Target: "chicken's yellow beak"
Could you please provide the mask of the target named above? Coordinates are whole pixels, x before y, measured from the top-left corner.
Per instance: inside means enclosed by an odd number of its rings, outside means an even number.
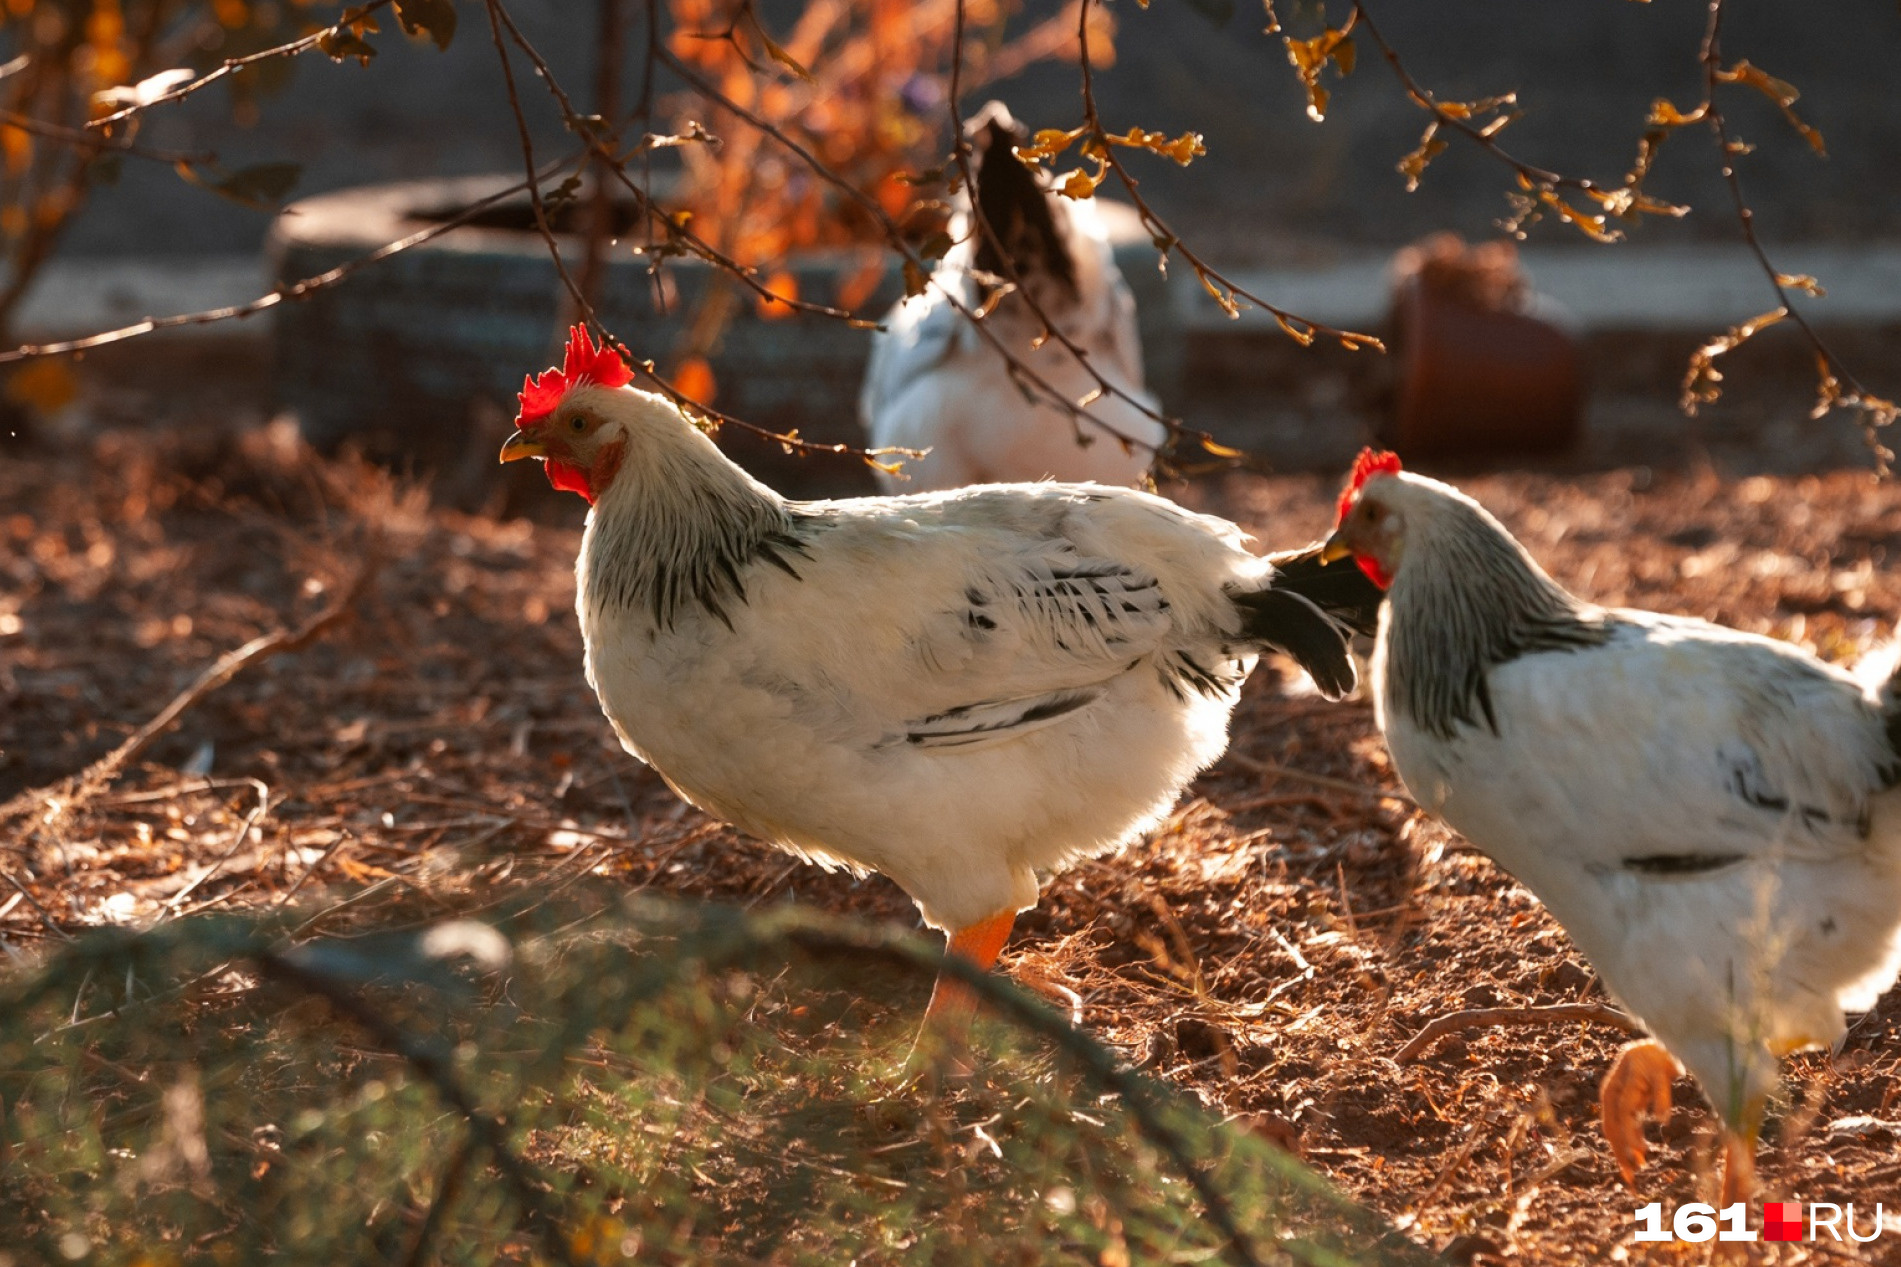
[[[519,430],[512,434],[502,447],[499,456],[499,462],[505,463],[532,458],[546,458],[547,452],[544,443]]]
[[[1342,533],[1337,531],[1321,546],[1319,557],[1322,564],[1330,564],[1351,556],[1354,551],[1344,542]],[[508,460],[505,449],[504,460]]]

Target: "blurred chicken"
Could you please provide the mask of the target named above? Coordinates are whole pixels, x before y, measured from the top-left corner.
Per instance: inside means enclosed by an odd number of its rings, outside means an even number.
[[[1239,528],[1134,490],[1091,485],[1006,485],[894,498],[790,503],[734,465],[666,399],[630,389],[627,365],[576,327],[563,368],[529,381],[502,461],[543,458],[551,482],[592,502],[576,571],[588,678],[627,750],[653,765],[684,798],[752,834],[818,864],[884,872],[916,901],[927,923],[950,933],[950,950],[987,969],[995,960],[1018,912],[1036,903],[1039,871],[1118,846],[1164,816],[1187,781],[1221,754],[1237,692],[1262,649],[1284,649],[1333,697],[1354,685],[1342,625],[1370,626],[1380,593],[1353,569],[1322,567],[1315,551],[1271,561],[1247,552]],[[972,1003],[968,990],[940,979],[930,1014],[962,1014]]]
[[[1656,1037],[1624,1048],[1602,1084],[1603,1127],[1627,1183],[1644,1160],[1641,1114],[1667,1111],[1680,1059],[1708,1094],[1725,1126],[1724,1205],[1750,1197],[1755,1144],[1783,1053],[1840,1042],[1846,1011],[1868,1010],[1901,968],[1901,702],[1887,670],[1860,680],[1786,644],[1696,620],[1589,606],[1557,586],[1493,517],[1453,487],[1401,471],[1393,455],[1362,454],[1345,494],[1327,558],[1349,554],[1388,594],[1372,668],[1379,719],[1397,770],[1417,801],[1499,862],[1540,898],[1626,1008]]]
[[[1053,479],[1129,485],[1141,481],[1167,432],[1159,421],[1114,391],[1105,391],[1058,338],[1041,342],[1044,325],[1021,294],[1007,294],[985,320],[986,326],[1011,353],[1071,403],[1096,396],[1086,409],[1097,421],[1075,416],[1046,399],[1042,390],[1013,378],[1009,364],[936,287],[941,286],[972,311],[980,310],[1012,271],[1061,334],[1088,353],[1089,365],[1114,387],[1153,411],[1155,402],[1145,389],[1133,296],[1118,269],[1096,200],[1064,198],[1012,152],[1027,139],[1001,103],[991,102],[972,122],[977,206],[996,237],[992,242],[964,209],[953,225],[954,244],[934,273],[934,287],[895,306],[875,339],[860,402],[860,418],[873,444],[931,450],[927,458],[905,463],[906,480],[880,476],[886,491],[930,491],[977,483]]]

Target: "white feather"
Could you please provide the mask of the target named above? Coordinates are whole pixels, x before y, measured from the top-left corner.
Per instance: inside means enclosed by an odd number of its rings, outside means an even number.
[[[753,834],[820,863],[881,871],[907,890],[931,925],[955,929],[1035,903],[1038,871],[1122,844],[1164,816],[1186,783],[1225,749],[1227,720],[1254,654],[1231,644],[1242,618],[1226,590],[1262,588],[1275,573],[1235,526],[1131,489],[1055,484],[996,486],[908,497],[788,504],[746,478],[661,400],[626,390],[611,394],[615,416],[629,416],[626,465],[591,513],[579,564],[578,606],[590,680],[627,749],[654,765],[685,798]],[[756,534],[760,514],[784,516],[799,544],[780,550],[791,571],[755,558],[738,572],[745,597],[718,591],[719,613],[692,601],[660,615],[621,578],[693,573],[690,560],[717,547],[721,521]],[[1184,654],[1216,675],[1213,690],[1186,689],[1168,670]],[[606,409],[604,392],[582,400]]]
[[[933,275],[933,287],[896,305],[873,340],[871,359],[860,397],[860,418],[873,445],[931,450],[928,457],[904,462],[905,480],[879,476],[887,492],[929,491],[979,483],[1052,479],[1130,485],[1142,479],[1167,431],[1145,411],[1158,407],[1145,387],[1134,299],[1114,260],[1112,247],[1094,200],[1075,201],[1051,193],[1047,199],[1066,235],[1076,272],[1077,298],[1039,290],[1039,300],[1064,335],[1088,353],[1090,367],[1141,407],[1113,391],[1103,392],[1086,407],[1098,422],[1077,418],[1033,389],[1028,399],[1003,356],[959,313],[939,287],[973,312],[983,301],[972,267],[977,245],[966,214],[953,227],[959,239]],[[984,322],[999,341],[1065,399],[1076,403],[1102,390],[1095,378],[1057,338],[1037,344],[1042,325],[1020,298],[1011,295]]]
[[[1496,731],[1480,716],[1445,735],[1410,715],[1395,685],[1393,630],[1405,622],[1441,619],[1457,603],[1465,625],[1499,591],[1474,559],[1504,559],[1500,551],[1466,549],[1458,582],[1429,562],[1454,539],[1505,531],[1460,493],[1405,474],[1369,483],[1366,493],[1402,519],[1405,539],[1372,667],[1380,718],[1397,770],[1416,799],[1515,875],[1545,903],[1624,1005],[1692,1071],[1731,1124],[1744,1123],[1776,1083],[1776,1056],[1804,1047],[1832,1045],[1844,1035],[1843,1010],[1866,1010],[1901,970],[1901,792],[1893,788],[1900,759],[1889,741],[1885,679],[1859,680],[1788,645],[1699,621],[1635,611],[1579,612],[1606,623],[1602,642],[1529,652],[1493,665],[1483,675]]]

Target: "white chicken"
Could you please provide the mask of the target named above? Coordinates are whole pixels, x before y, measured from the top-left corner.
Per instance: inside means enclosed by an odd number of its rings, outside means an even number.
[[[997,240],[982,234],[965,207],[951,227],[955,242],[933,274],[933,287],[896,305],[877,334],[860,399],[860,419],[873,445],[929,450],[926,457],[905,464],[905,479],[879,475],[887,492],[940,490],[977,483],[1044,479],[1134,484],[1142,479],[1167,433],[1146,390],[1133,296],[1117,266],[1097,202],[1062,197],[1012,152],[1026,138],[1001,103],[992,102],[972,120],[977,203]],[[1013,375],[1009,364],[937,288],[944,288],[969,310],[980,310],[1009,275],[1005,255],[1017,277],[1062,334],[1088,354],[1089,366],[1142,407],[1102,386],[1059,339],[1043,339],[1043,323],[1020,294],[1007,294],[983,321],[999,341],[1056,392],[1073,403],[1093,396],[1085,417],[1076,416]]]
[[[1295,657],[1330,697],[1354,685],[1342,625],[1370,626],[1380,593],[1351,569],[1323,567],[1315,551],[1274,562],[1247,552],[1239,528],[1134,490],[1092,485],[1005,485],[903,497],[790,503],[734,465],[666,399],[630,388],[628,366],[576,326],[563,366],[525,384],[518,426],[500,460],[544,459],[551,482],[592,502],[577,566],[577,610],[586,645],[586,674],[627,750],[654,766],[685,799],[757,837],[821,865],[883,872],[904,889],[957,953],[985,969],[993,964],[1018,912],[1036,903],[1039,871],[1124,843],[1165,814],[1186,782],[1225,750],[1227,718],[1259,650],[1274,646]],[[940,978],[928,1015],[968,1012],[970,991]]]
[[[1783,1053],[1839,1042],[1846,1011],[1868,1010],[1901,969],[1901,702],[1888,672],[1859,679],[1786,644],[1693,619],[1589,606],[1555,584],[1491,515],[1453,487],[1401,471],[1396,457],[1363,453],[1346,490],[1327,558],[1351,553],[1375,583],[1390,586],[1371,667],[1380,723],[1396,769],[1415,798],[1522,881],[1560,922],[1610,990],[1655,1038],[1622,1050],[1601,1087],[1602,1125],[1627,1184],[1644,1161],[1641,1114],[1669,1110],[1669,1080],[1687,1064],[1725,1124],[1724,1204],[1749,1197],[1756,1139]]]

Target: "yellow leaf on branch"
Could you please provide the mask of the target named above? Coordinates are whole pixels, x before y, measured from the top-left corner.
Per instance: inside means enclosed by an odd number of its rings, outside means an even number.
[[[41,416],[53,415],[75,400],[79,393],[78,380],[68,362],[49,358],[42,358],[27,362],[6,379],[4,394],[7,400]]]
[[[1059,187],[1060,192],[1067,197],[1078,200],[1088,199],[1093,196],[1099,182],[1099,178],[1091,176],[1079,168],[1068,174]]]

